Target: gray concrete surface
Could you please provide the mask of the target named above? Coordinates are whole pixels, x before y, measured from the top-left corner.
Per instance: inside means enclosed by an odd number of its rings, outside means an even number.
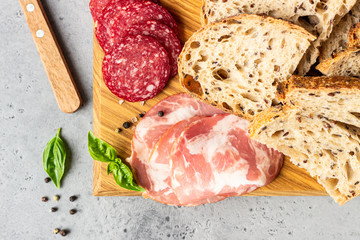
[[[63,114],[58,109],[24,17],[16,0],[2,0],[0,4],[0,168],[0,239],[58,239],[62,236],[51,234],[54,227],[70,229],[67,239],[360,239],[359,218],[360,199],[353,200],[341,208],[328,197],[239,197],[231,198],[219,203],[191,208],[167,206],[137,197],[92,197],[92,162],[87,151],[86,133],[92,126],[92,23],[87,0],[47,0],[43,2],[84,99],[84,106],[76,113],[72,115]],[[62,188],[58,191],[51,183],[46,184],[42,181],[46,175],[42,168],[42,152],[47,140],[54,136],[58,127],[63,127],[63,137],[71,148],[71,165],[62,183]],[[50,197],[55,194],[60,194],[62,198],[58,203],[51,201],[43,203],[40,198],[45,195]],[[71,204],[67,198],[75,193],[80,198]],[[80,211],[76,215],[70,215],[68,210],[75,207]],[[50,214],[49,209],[54,206],[58,206],[60,211]]]

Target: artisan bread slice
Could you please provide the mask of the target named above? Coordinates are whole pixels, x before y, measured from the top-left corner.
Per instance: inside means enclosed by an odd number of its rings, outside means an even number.
[[[337,54],[333,57],[321,62],[321,63],[315,67],[322,73],[327,76],[347,76],[360,77],[360,47],[355,47],[347,48],[343,51]]]
[[[330,76],[353,76],[360,77],[360,38],[359,40],[360,32],[360,0],[345,17],[343,17],[339,23],[335,27],[328,40],[321,46],[320,63],[316,68],[325,75]]]
[[[312,177],[317,177],[319,183],[322,184],[332,198],[341,205],[360,194],[360,151],[359,128],[347,125],[340,122],[332,121],[321,115],[307,113],[293,106],[286,106],[282,108],[270,108],[258,115],[250,127],[251,137],[256,140],[267,145],[267,146],[278,150],[291,157],[291,162],[296,165],[307,170]]]
[[[229,0],[225,1],[219,0],[203,0],[202,14],[201,15],[203,24],[211,23],[224,18],[244,13],[251,14],[264,14],[283,19],[294,23],[303,27],[310,32],[319,37],[313,43],[304,56],[297,69],[297,73],[300,75],[304,75],[309,71],[311,66],[315,63],[319,54],[319,49],[322,43],[327,40],[333,28],[334,24],[337,24],[341,19],[355,4],[356,0],[341,1],[339,0],[302,0],[298,1],[292,0],[265,0]]]
[[[183,87],[189,94],[224,110],[244,117],[251,120],[256,114],[271,106],[275,100],[276,84],[289,78],[292,74],[309,45],[316,38],[302,28],[285,21],[263,16],[243,14],[239,16],[231,18],[206,26],[194,34],[186,43],[178,60],[179,70],[179,80]]]
[[[344,16],[341,20],[334,28],[332,32],[327,41],[324,42],[321,47],[319,61],[322,62],[333,57],[337,53],[342,52],[345,48],[350,47],[359,46],[359,40],[353,39],[354,33],[358,32],[358,27],[355,26],[360,22],[360,0],[354,6],[349,13]]]
[[[278,89],[277,98],[285,104],[288,105],[293,105],[309,113],[314,112],[328,118],[329,119],[360,127],[360,79],[348,77],[307,77],[293,76],[288,80],[279,84]]]

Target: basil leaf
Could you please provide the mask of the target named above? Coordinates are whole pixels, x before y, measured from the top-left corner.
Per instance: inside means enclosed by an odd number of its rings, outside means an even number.
[[[60,182],[63,176],[65,169],[65,162],[67,154],[66,153],[66,148],[65,144],[60,137],[60,134],[61,128],[59,128],[55,137],[48,142],[46,148],[44,149],[43,156],[43,167],[46,172],[53,182],[57,188],[60,188]]]
[[[121,162],[120,158],[116,159],[116,162],[112,162],[108,164],[107,172],[108,174],[112,172],[115,180],[117,184],[123,188],[130,190],[136,191],[143,192],[146,190],[136,184],[133,178],[133,174],[129,168],[128,166]]]
[[[136,184],[134,180],[133,174],[127,165],[122,162],[120,158],[117,158],[117,153],[115,149],[110,145],[103,141],[95,137],[91,131],[89,131],[88,136],[88,146],[90,154],[94,160],[97,160],[103,162],[108,162],[107,170],[107,174],[113,173],[113,176],[117,184],[123,188],[130,190],[143,192],[146,190]]]
[[[110,162],[107,167],[107,175],[108,175],[115,170],[119,168],[119,165],[115,162]]]
[[[92,158],[95,160],[103,162],[110,162],[115,160],[117,156],[117,152],[116,151],[113,147],[100,139],[96,138],[91,131],[89,131],[88,136],[88,146],[89,152]]]

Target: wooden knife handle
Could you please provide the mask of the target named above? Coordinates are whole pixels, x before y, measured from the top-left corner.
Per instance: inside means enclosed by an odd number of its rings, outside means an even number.
[[[73,113],[81,106],[81,98],[71,75],[70,71],[52,30],[41,3],[40,0],[19,0],[21,6],[35,43],[45,69],[59,107],[64,113]]]

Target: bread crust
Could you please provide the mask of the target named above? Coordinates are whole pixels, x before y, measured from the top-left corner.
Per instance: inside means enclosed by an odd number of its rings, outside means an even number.
[[[311,77],[293,76],[288,80],[278,84],[277,89],[277,96],[278,100],[283,101],[285,100],[287,95],[289,95],[292,91],[297,90],[319,90],[327,92],[331,92],[342,89],[351,90],[360,90],[360,79],[352,77],[340,77],[342,76],[330,77],[323,76],[315,77]]]
[[[208,20],[206,16],[205,9],[207,9],[206,0],[202,0],[202,2],[200,14],[200,21],[202,26],[206,25],[208,24]]]
[[[331,67],[338,63],[350,55],[354,54],[357,56],[358,54],[360,59],[360,47],[350,47],[352,48],[347,48],[343,51],[338,53],[332,58],[330,58],[321,62],[321,63],[316,66],[316,69],[326,75],[331,75],[334,73],[331,71]]]
[[[269,108],[262,112],[257,115],[253,122],[249,125],[250,137],[252,138],[261,131],[264,126],[269,123],[273,120],[279,118],[283,118],[284,112],[285,110],[289,110],[292,108],[289,106],[284,106],[280,105],[278,106]]]
[[[354,25],[350,28],[348,35],[348,41],[347,46],[348,48],[355,47],[359,47],[360,43],[360,23],[358,23]]]

